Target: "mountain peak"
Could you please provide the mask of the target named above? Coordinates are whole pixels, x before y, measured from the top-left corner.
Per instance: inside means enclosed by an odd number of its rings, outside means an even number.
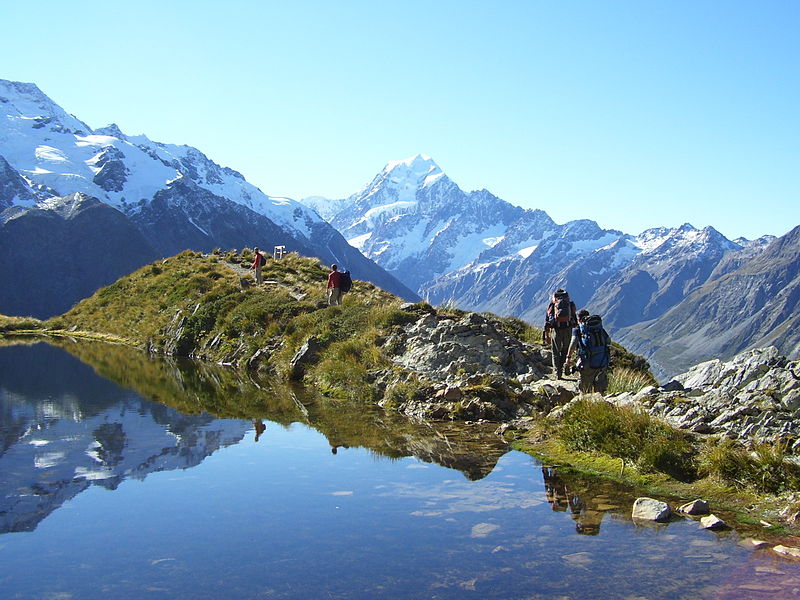
[[[422,154],[418,154],[405,159],[395,161],[391,161],[385,166],[384,171],[386,172],[390,172],[398,168],[403,167],[417,171],[421,169],[435,170],[439,170],[439,168],[430,156]]]

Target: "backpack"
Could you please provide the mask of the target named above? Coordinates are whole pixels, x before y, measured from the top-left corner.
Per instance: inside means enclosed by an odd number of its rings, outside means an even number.
[[[345,293],[350,291],[352,287],[352,281],[351,276],[349,271],[344,271],[340,273],[340,282],[339,284],[341,293]]]
[[[575,323],[573,315],[574,315],[573,305],[567,292],[554,294],[552,301],[553,311],[550,320],[553,327],[560,328],[574,326]]]
[[[583,365],[596,369],[608,366],[610,361],[610,339],[607,333],[602,326],[602,321],[600,316],[596,315],[592,315],[579,325],[580,336],[579,340],[580,344],[579,356]]]

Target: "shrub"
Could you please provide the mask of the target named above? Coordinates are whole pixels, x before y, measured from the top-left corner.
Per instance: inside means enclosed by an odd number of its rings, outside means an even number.
[[[654,419],[647,413],[634,409],[615,406],[605,401],[582,399],[570,406],[566,411],[562,422],[558,429],[558,434],[568,447],[574,450],[589,452],[598,451],[611,456],[635,463],[644,472],[659,471],[683,480],[690,480],[695,474],[692,447],[687,436]]]
[[[714,478],[724,483],[744,485],[751,477],[748,473],[751,469],[751,459],[746,451],[742,446],[730,439],[723,439],[716,442],[708,441],[700,452],[698,459],[698,471],[701,476]]]
[[[375,392],[369,382],[368,371],[381,363],[381,357],[374,345],[364,335],[332,344],[325,352],[325,358],[311,370],[310,377],[319,387],[322,392],[337,397],[359,400],[371,401],[375,400]]]
[[[752,454],[752,467],[751,476],[752,484],[761,492],[778,493],[788,490],[797,490],[800,483],[800,466],[786,460],[786,445],[782,443],[772,444],[762,443],[756,445]]]

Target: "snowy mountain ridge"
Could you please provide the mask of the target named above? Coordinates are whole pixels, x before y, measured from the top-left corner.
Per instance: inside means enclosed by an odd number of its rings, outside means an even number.
[[[97,198],[129,215],[134,214],[151,201],[155,194],[173,181],[185,177],[217,196],[226,198],[244,206],[305,238],[310,236],[314,225],[323,221],[314,211],[291,199],[269,196],[245,180],[240,173],[217,164],[195,148],[151,141],[146,135],[127,136],[114,124],[95,130],[65,111],[51,100],[34,84],[0,80],[0,155],[27,180],[43,189],[36,195],[39,200],[80,192]],[[30,205],[30,198],[14,198],[8,203]]]

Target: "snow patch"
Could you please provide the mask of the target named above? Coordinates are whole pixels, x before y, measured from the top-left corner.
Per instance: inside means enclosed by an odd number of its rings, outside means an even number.
[[[363,246],[372,235],[372,232],[369,232],[362,235],[347,240],[350,245],[362,251]]]
[[[43,145],[37,147],[34,152],[35,156],[38,160],[53,162],[66,162],[68,159],[66,155],[63,151],[53,147]]]

